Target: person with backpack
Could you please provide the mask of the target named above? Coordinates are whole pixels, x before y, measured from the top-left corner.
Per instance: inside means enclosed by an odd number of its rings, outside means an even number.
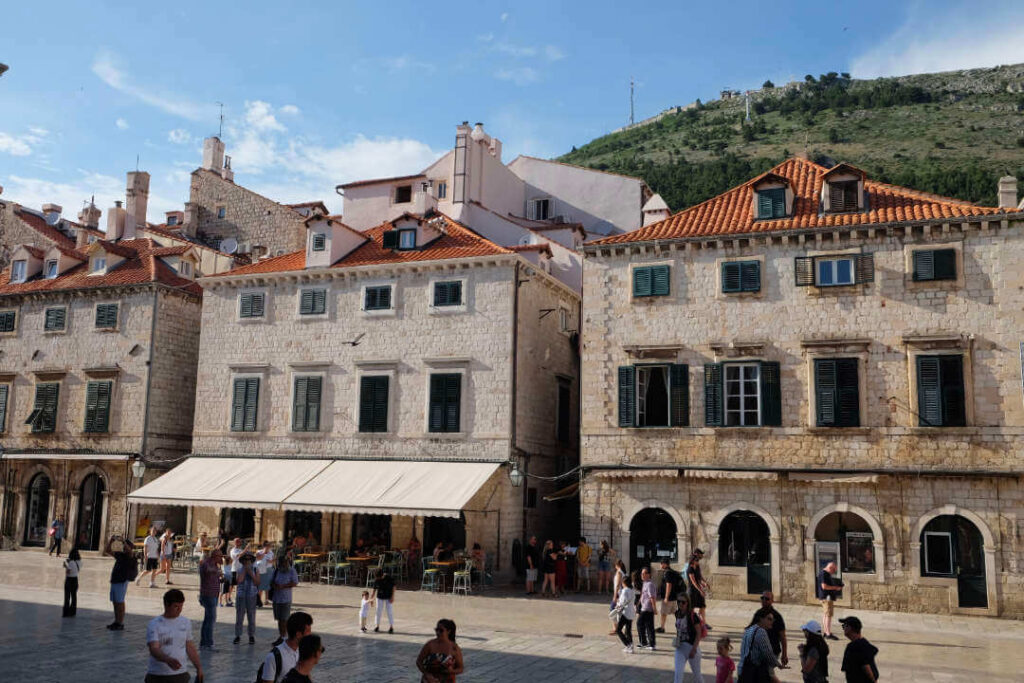
[[[281,679],[281,683],[312,683],[311,673],[325,651],[320,637],[316,635],[307,635],[299,641],[299,662]]]
[[[295,612],[288,617],[286,626],[287,632],[287,640],[275,645],[268,654],[258,670],[256,683],[276,683],[299,662],[299,643],[303,637],[311,634],[313,619],[309,614],[304,612]]]
[[[129,583],[135,579],[138,573],[138,568],[133,553],[133,544],[126,539],[122,539],[117,536],[111,536],[102,554],[115,558],[110,577],[110,600],[113,606],[114,616],[114,622],[106,626],[107,630],[118,631],[124,630],[125,602]]]

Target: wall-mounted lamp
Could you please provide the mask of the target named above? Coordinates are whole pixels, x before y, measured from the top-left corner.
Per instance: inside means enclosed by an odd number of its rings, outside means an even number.
[[[520,470],[516,461],[510,459],[509,465],[510,469],[508,474],[511,484],[515,487],[520,487],[525,479],[524,475]]]

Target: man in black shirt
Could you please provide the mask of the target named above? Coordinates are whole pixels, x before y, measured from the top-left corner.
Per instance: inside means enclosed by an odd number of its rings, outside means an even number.
[[[389,623],[388,633],[393,634],[393,617],[392,606],[394,601],[395,589],[395,579],[388,574],[385,568],[375,582],[374,586],[370,599],[377,598],[377,606],[374,632],[379,632],[379,628],[382,612],[386,608],[387,615]]]
[[[762,608],[770,610],[773,616],[772,628],[767,631],[772,650],[783,666],[788,665],[788,644],[786,636],[786,625],[783,617],[774,607],[773,591],[765,591],[760,598]]]
[[[660,626],[656,629],[656,633],[664,633],[666,620],[668,616],[673,614],[676,608],[676,602],[679,592],[684,589],[682,576],[678,572],[671,568],[668,558],[662,557],[661,562],[662,576],[658,596],[661,600],[660,617]]]
[[[839,620],[845,635],[851,641],[847,646],[844,653],[842,665],[842,670],[846,675],[846,683],[876,683],[879,675],[874,656],[878,653],[878,648],[874,646],[861,635],[862,625],[858,617],[847,617]]]
[[[536,593],[534,584],[537,579],[541,557],[540,550],[537,545],[537,537],[531,536],[525,550],[526,572],[526,595],[532,595]]]
[[[320,660],[321,655],[325,650],[319,636],[310,634],[303,637],[299,643],[299,659],[295,666],[281,679],[281,683],[312,683],[311,674],[313,669]]]
[[[114,536],[107,542],[103,555],[113,556],[114,560],[110,578],[110,599],[113,605],[114,621],[106,629],[117,631],[124,630],[125,602],[128,584],[137,577],[137,564],[133,554],[133,546],[130,541]]]
[[[835,577],[837,566],[835,562],[828,562],[819,575],[816,587],[816,594],[822,602],[823,610],[823,634],[826,639],[837,640],[839,639],[831,633],[831,624],[834,612],[834,601],[842,598],[842,592],[843,582]]]

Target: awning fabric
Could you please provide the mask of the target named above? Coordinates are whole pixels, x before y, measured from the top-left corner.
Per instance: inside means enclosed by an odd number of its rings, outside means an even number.
[[[324,470],[286,498],[283,503],[284,509],[417,516],[457,517],[472,497],[501,465],[496,463],[447,462],[439,461],[335,460]]]
[[[694,469],[685,471],[685,478],[702,479],[719,479],[742,480],[778,480],[778,474],[772,472],[729,470],[700,470]]]
[[[577,481],[547,496],[542,497],[545,501],[552,502],[571,498],[578,495],[579,482]]]
[[[2,455],[2,459],[13,460],[67,460],[71,461],[84,460],[123,461],[129,460],[132,456],[125,454],[83,453],[32,453],[6,452]]]
[[[313,460],[270,458],[236,458],[192,457],[148,484],[127,495],[130,502],[189,506],[193,505],[217,507],[245,507],[269,509],[279,509],[284,500],[332,463],[328,460]]]
[[[601,469],[593,471],[593,475],[598,478],[605,479],[649,478],[674,478],[679,476],[679,469],[658,469],[624,468],[622,469]]]
[[[878,479],[878,474],[856,474],[852,473],[848,474],[818,473],[791,473],[789,476],[790,481],[796,481],[813,483],[836,484],[877,483]]]

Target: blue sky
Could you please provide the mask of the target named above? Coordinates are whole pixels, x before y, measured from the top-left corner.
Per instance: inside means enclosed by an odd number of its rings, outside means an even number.
[[[483,121],[488,131],[504,141],[506,162],[520,153],[552,157],[628,122],[630,77],[635,77],[637,119],[698,98],[713,99],[722,87],[758,87],[767,77],[778,83],[832,70],[868,77],[1024,62],[1024,3],[866,0],[854,3],[788,2],[642,3],[600,2],[440,3],[262,2],[87,3],[56,0],[48,4],[8,3],[0,12],[4,25],[0,61],[11,67],[0,79],[0,180],[4,198],[32,206],[55,200],[72,216],[93,193],[104,210],[124,194],[124,172],[139,167],[153,174],[149,219],[155,221],[187,200],[189,173],[200,163],[202,138],[218,131],[219,102],[224,104],[224,135],[238,182],[283,202],[322,199],[336,212],[341,208],[333,186],[354,179],[417,172],[453,144],[456,123]]]

